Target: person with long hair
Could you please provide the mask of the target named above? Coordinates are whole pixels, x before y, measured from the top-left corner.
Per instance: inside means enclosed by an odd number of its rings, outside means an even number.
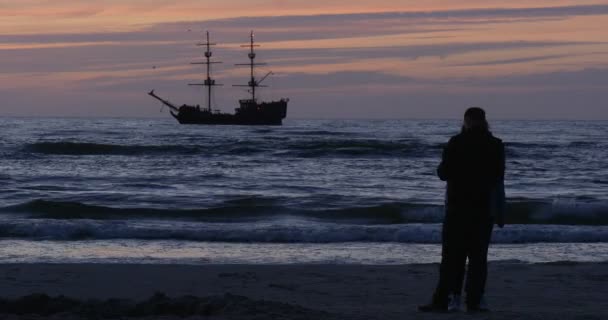
[[[504,224],[504,177],[505,165],[504,146],[501,140],[492,135],[483,108],[469,108],[465,113],[461,132],[450,139],[443,152],[442,160],[437,170],[438,177],[447,183],[445,215],[442,230],[442,255],[438,283],[430,304],[419,306],[419,312],[436,312],[457,311],[460,307],[460,300],[467,258],[468,264],[466,275],[466,304],[468,312],[489,311],[483,300],[487,275],[487,256],[492,230],[495,223],[502,228]]]

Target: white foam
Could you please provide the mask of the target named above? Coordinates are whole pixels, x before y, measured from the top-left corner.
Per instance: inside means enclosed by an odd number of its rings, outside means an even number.
[[[433,224],[365,225],[301,222],[290,221],[255,223],[201,223],[177,221],[121,221],[26,219],[0,220],[0,238],[11,238],[65,240],[98,239],[136,239],[209,241],[213,242],[310,243],[367,242],[434,243],[441,243],[441,224]],[[510,225],[503,229],[495,229],[493,239],[494,243],[536,243],[540,242],[561,243],[608,242],[608,226],[519,225]]]

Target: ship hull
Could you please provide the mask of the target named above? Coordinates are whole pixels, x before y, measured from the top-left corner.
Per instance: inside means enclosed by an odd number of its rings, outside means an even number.
[[[287,109],[287,100],[257,103],[250,100],[240,100],[241,107],[237,108],[235,114],[219,113],[213,113],[206,110],[202,110],[196,107],[185,105],[179,108],[177,112],[171,112],[172,116],[181,124],[218,125],[282,125],[282,120],[286,117]]]

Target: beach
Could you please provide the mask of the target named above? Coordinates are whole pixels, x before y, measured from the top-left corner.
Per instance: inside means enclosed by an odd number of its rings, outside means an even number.
[[[463,312],[454,314],[420,314],[415,307],[428,301],[437,279],[438,264],[383,266],[361,265],[220,265],[94,264],[0,264],[0,289],[6,304],[19,304],[13,300],[33,294],[45,294],[51,297],[63,296],[84,303],[94,298],[98,304],[120,298],[121,305],[136,318],[154,318],[161,315],[163,319],[181,318],[250,319],[458,319],[463,318],[492,319],[605,319],[608,315],[606,300],[608,293],[608,263],[584,263],[562,262],[539,264],[530,264],[518,262],[496,262],[490,264],[487,297],[492,313],[470,315]],[[2,318],[27,319],[46,318],[36,314],[36,308],[49,308],[34,304],[28,308],[27,315],[3,315]],[[52,318],[78,318],[87,314],[80,311],[64,311],[46,316]],[[134,305],[146,300],[148,307],[145,312],[133,313]],[[180,304],[188,302],[200,305],[198,309],[180,308]],[[177,307],[153,308],[154,303],[167,306],[172,304]],[[93,311],[98,315],[105,313],[101,309]],[[128,315],[112,314],[119,319]]]

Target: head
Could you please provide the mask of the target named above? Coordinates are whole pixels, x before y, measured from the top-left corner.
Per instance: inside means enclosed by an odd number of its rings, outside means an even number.
[[[489,132],[489,125],[486,119],[485,112],[482,108],[473,107],[468,109],[467,109],[464,115],[464,120],[462,128],[462,132],[478,131],[485,132]]]

